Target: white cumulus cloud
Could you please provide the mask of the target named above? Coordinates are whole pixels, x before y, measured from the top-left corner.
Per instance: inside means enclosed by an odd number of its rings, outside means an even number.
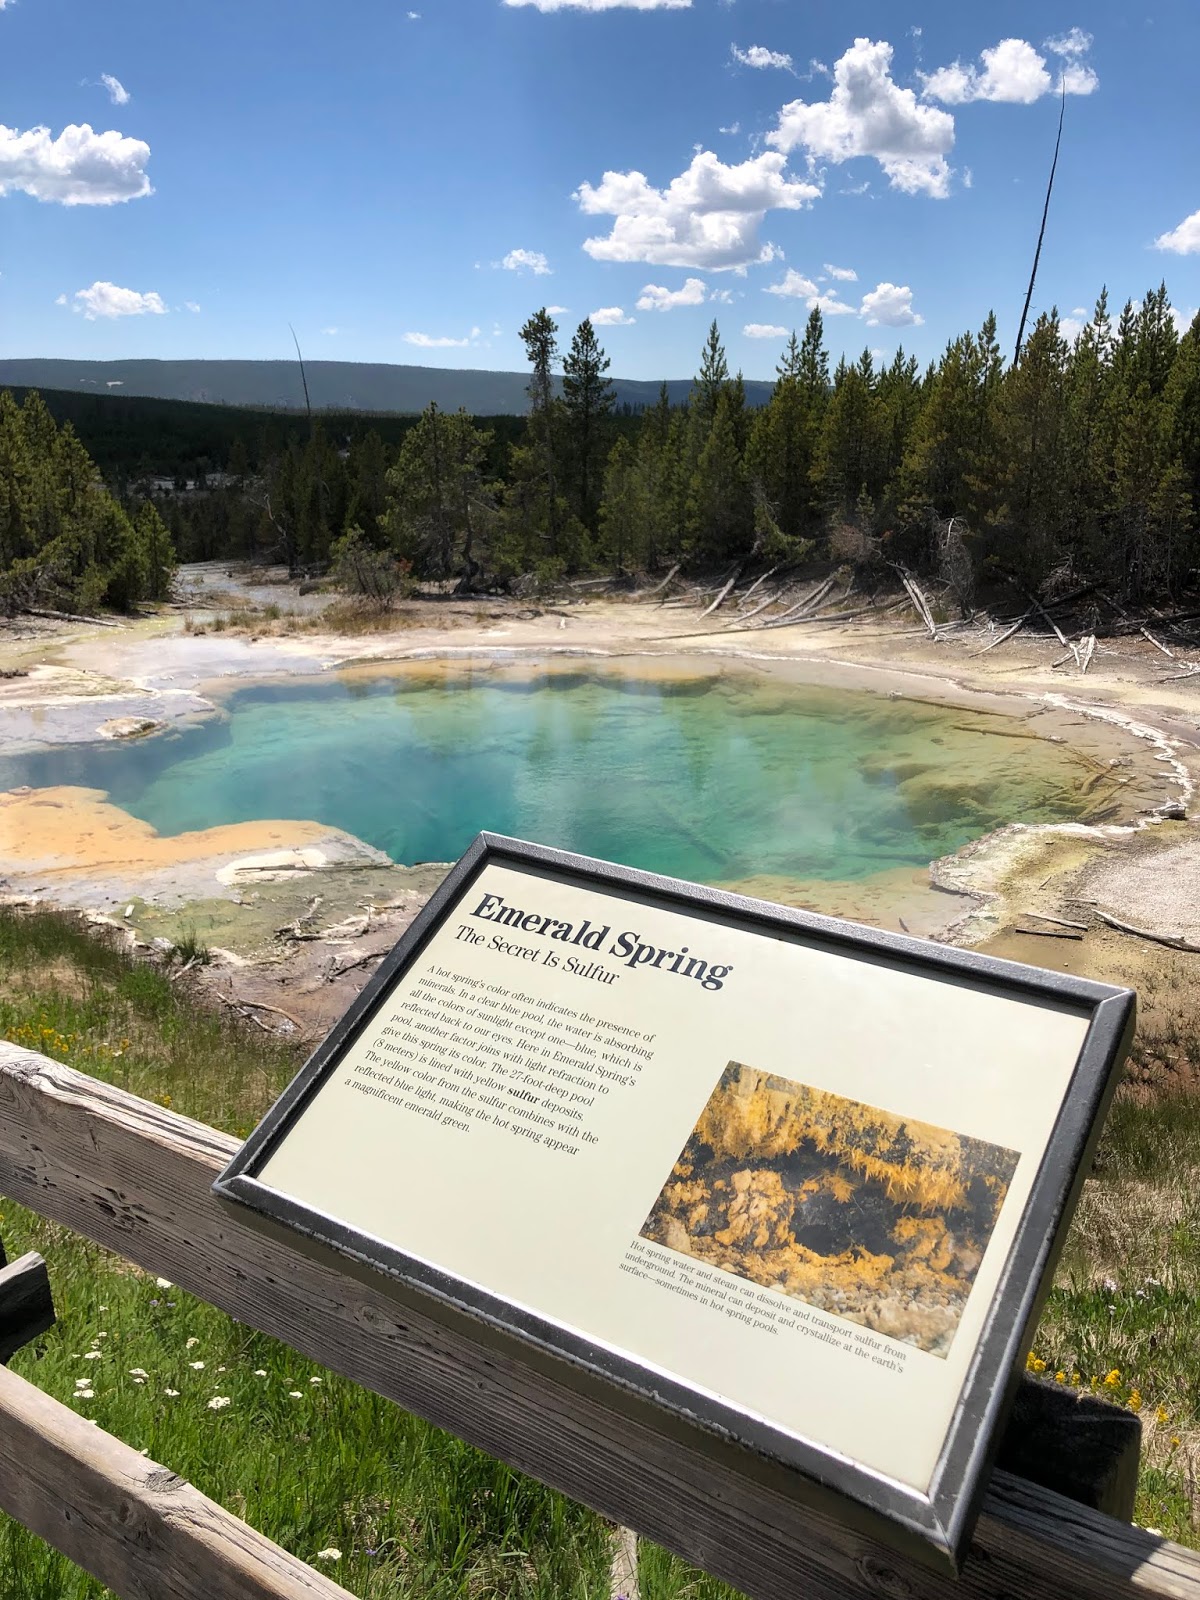
[[[747,323],[742,330],[744,336],[752,339],[787,338],[789,330],[778,325],[755,323]]]
[[[199,303],[190,300],[185,302],[185,307],[189,312],[197,314],[201,312],[201,307]]]
[[[517,272],[528,271],[534,275],[550,275],[552,271],[545,253],[518,248],[507,253],[497,265],[506,270]]]
[[[147,143],[111,130],[96,134],[88,124],[69,125],[55,138],[44,125],[22,132],[0,125],[0,196],[18,190],[35,198],[70,205],[119,203],[153,193],[145,168],[151,154]]]
[[[626,315],[621,307],[614,306],[601,308],[592,312],[590,316],[590,320],[594,326],[624,326],[632,324],[637,320],[633,317]]]
[[[823,292],[817,283],[796,269],[790,268],[780,282],[766,287],[766,292],[785,298],[802,299],[809,311],[817,309],[827,316],[859,315],[871,326],[881,325],[894,326],[921,325],[925,319],[912,310],[912,289],[884,282],[864,295],[858,307],[839,299],[836,292]],[[844,268],[839,275],[847,282],[857,276]]]
[[[786,154],[799,147],[814,159],[841,163],[860,156],[877,160],[894,188],[907,193],[924,192],[939,199],[947,196],[951,169],[946,158],[954,144],[954,122],[951,114],[919,103],[913,90],[901,87],[891,78],[892,45],[860,37],[836,62],[829,100],[810,102],[797,99],[780,109],[777,126],[767,137],[769,143]]]
[[[977,100],[984,101],[1030,104],[1051,91],[1053,82],[1043,57],[1026,41],[1010,37],[981,52],[982,68],[957,62],[939,69],[925,79],[924,96],[952,104],[962,104]]]
[[[439,348],[465,347],[469,345],[470,341],[467,337],[458,338],[447,336],[434,336],[421,332],[406,332],[403,336],[404,341],[415,346],[428,349]]]
[[[1077,28],[1058,39],[1046,40],[1044,48],[1060,56],[1064,63],[1058,78],[1051,75],[1044,56],[1028,41],[1009,37],[982,51],[979,66],[957,62],[924,76],[923,96],[951,104],[965,104],[976,100],[1029,105],[1050,92],[1089,95],[1100,85],[1096,73],[1081,59],[1093,43],[1090,35]]]
[[[809,310],[818,309],[825,315],[830,316],[861,314],[857,308],[839,299],[834,291],[821,294],[807,302]]]
[[[821,291],[815,282],[794,268],[789,268],[784,277],[778,284],[767,286],[766,292],[783,297],[802,298],[815,302],[821,296]]]
[[[774,209],[796,210],[808,205],[822,193],[816,184],[791,178],[785,171],[786,156],[770,151],[737,165],[727,165],[710,151],[699,151],[687,169],[663,189],[653,187],[642,172],[606,172],[599,185],[582,184],[574,196],[584,214],[615,217],[610,234],[586,239],[583,248],[593,259],[711,270],[743,270],[749,265],[774,259],[778,253],[772,244],[760,242],[759,233],[767,211]]]
[[[569,314],[569,308],[559,305],[550,305],[544,308],[549,315],[562,315]],[[498,334],[498,328],[493,331]]]
[[[1091,48],[1094,36],[1079,27],[1073,27],[1063,35],[1049,38],[1044,41],[1044,48],[1060,56],[1068,59],[1077,58],[1087,53]]]
[[[737,45],[731,45],[732,56],[740,63],[758,69],[778,68],[789,71],[793,70],[793,59],[790,54],[773,51],[761,45],[753,45],[742,51]]]
[[[1182,255],[1200,253],[1200,209],[1179,222],[1177,227],[1159,236],[1155,241],[1155,247],[1160,250],[1168,251]]]
[[[149,314],[160,315],[167,313],[167,308],[159,294],[153,291],[144,293],[118,286],[110,282],[97,280],[90,287],[75,292],[72,302],[72,309],[83,314],[87,321],[99,318],[113,319],[124,316]],[[61,295],[56,303],[66,303],[66,297]]]
[[[544,13],[568,9],[597,12],[623,8],[639,10],[680,9],[690,8],[693,0],[504,0],[504,4],[511,7],[532,6]]]
[[[101,77],[100,81],[108,91],[112,103],[116,105],[123,105],[128,103],[131,97],[129,93],[116,77],[105,72]]]
[[[869,326],[885,326],[894,327],[923,325],[924,318],[913,310],[911,288],[881,281],[876,288],[863,296],[860,312]]]
[[[700,305],[706,300],[706,286],[701,279],[689,277],[681,288],[674,290],[652,284],[645,285],[636,304],[637,309],[644,311],[655,310],[664,312],[679,307]]]
[[[829,263],[824,263],[824,270],[834,279],[838,281],[853,282],[857,281],[857,272],[850,268],[842,268]]]

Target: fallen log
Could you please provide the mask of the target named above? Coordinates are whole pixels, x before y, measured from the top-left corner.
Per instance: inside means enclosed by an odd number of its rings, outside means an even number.
[[[735,585],[741,571],[741,562],[735,568],[732,575],[722,588],[713,601],[700,616],[701,621],[719,608]]]
[[[1037,928],[1016,926],[1013,931],[1019,935],[1064,939],[1075,941],[1081,941],[1084,937],[1084,933],[1074,932],[1064,928]]]
[[[646,592],[643,598],[653,597],[667,587],[679,571],[680,563],[676,563],[670,570],[664,579],[656,586]]]
[[[1087,931],[1088,924],[1033,911],[1026,911],[1023,915],[1040,921],[1044,921],[1067,928],[1083,932]]]
[[[789,564],[777,563],[765,572],[751,584],[739,602],[742,606],[749,598],[765,581],[778,572],[785,570]]]
[[[1039,612],[1052,629],[1061,646],[1065,649],[1071,649],[1068,639],[1050,615],[1044,604],[1031,592],[1025,590],[1026,598],[1031,602],[1031,607]]]
[[[914,579],[904,570],[900,568],[900,576],[916,610],[928,629],[931,637],[936,639],[937,633],[937,628],[924,595]]]
[[[1157,681],[1164,683],[1178,681],[1200,675],[1200,666],[1193,666],[1182,672],[1164,676]]]
[[[1126,923],[1097,908],[1096,915],[1109,926],[1118,931],[1183,952],[1200,954],[1200,944],[1193,943],[1181,937],[1161,934]]]
[[[71,614],[55,610],[26,607],[22,607],[23,614],[40,618],[116,628],[124,627],[128,625],[118,620]]]
[[[978,651],[974,652],[975,655],[986,653],[1002,644],[1022,627],[1032,613],[1027,612],[1019,618],[1000,635],[985,645]]]
[[[300,1022],[290,1014],[276,1006],[247,998],[243,998],[240,1003],[242,1007],[249,1007],[282,1017],[294,1027],[298,1033],[303,1031]]]
[[[780,596],[780,591],[776,591],[750,611],[736,618],[731,622],[724,625],[726,629],[736,629],[777,602]]]
[[[1080,675],[1086,674],[1096,650],[1096,636],[1092,634],[1082,641],[1079,650]]]
[[[1145,626],[1139,625],[1139,631],[1153,646],[1170,659],[1174,660],[1174,655],[1172,651],[1157,639]]]

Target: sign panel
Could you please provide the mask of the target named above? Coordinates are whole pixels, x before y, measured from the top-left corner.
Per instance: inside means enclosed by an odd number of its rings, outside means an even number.
[[[582,1382],[610,1384],[614,1403],[744,1454],[748,1469],[838,1509],[880,1536],[957,1562],[969,1533],[1001,1422],[1132,1026],[1133,994],[482,835],[216,1185],[218,1193],[368,1267]]]

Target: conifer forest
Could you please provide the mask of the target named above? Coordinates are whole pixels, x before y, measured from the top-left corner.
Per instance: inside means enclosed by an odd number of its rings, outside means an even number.
[[[0,395],[0,609],[122,610],[166,595],[176,560],[235,559],[284,563],[295,573],[393,571],[412,581],[478,594],[597,572],[616,576],[825,562],[853,567],[868,590],[894,567],[942,577],[968,612],[980,586],[1000,580],[1043,591],[1092,582],[1132,606],[1179,596],[1195,583],[1200,554],[1200,325],[1180,333],[1164,285],[1114,314],[1102,292],[1090,322],[1069,342],[1053,309],[1036,320],[1013,361],[1001,354],[994,317],[953,341],[925,371],[901,349],[884,364],[869,351],[831,366],[820,309],[786,342],[769,403],[751,408],[713,322],[685,406],[661,400],[641,413],[615,404],[607,358],[589,319],[568,340],[544,308],[520,329],[530,366],[527,415],[482,419],[429,406],[418,418],[332,412],[282,415],[113,398],[95,401],[89,413],[54,394]],[[146,421],[113,448],[104,408],[140,406]],[[172,410],[217,413],[221,428],[170,431],[161,421]]]

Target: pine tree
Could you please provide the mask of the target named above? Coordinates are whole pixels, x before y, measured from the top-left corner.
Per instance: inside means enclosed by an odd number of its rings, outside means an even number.
[[[482,467],[492,435],[475,427],[466,412],[444,413],[432,402],[405,437],[395,463],[386,476],[387,499],[380,525],[398,555],[410,563],[417,576],[442,579],[473,571],[475,535],[483,502]]]
[[[883,487],[881,468],[883,459],[881,420],[875,394],[875,378],[870,351],[864,351],[857,364],[840,363],[823,421],[812,468],[813,481],[830,515],[844,520],[852,515],[855,505],[864,494],[873,500]]]
[[[636,454],[628,439],[622,436],[617,439],[609,455],[605,472],[602,504],[600,513],[604,552],[615,573],[619,574],[639,564],[641,535],[644,525],[642,498],[639,492],[639,465]]]
[[[161,601],[168,598],[176,566],[176,556],[168,530],[153,502],[144,501],[137,511],[134,523],[134,530],[139,552],[140,563],[144,576],[144,598]]]
[[[701,447],[715,419],[718,403],[730,382],[728,363],[715,318],[711,324],[701,358],[700,369],[694,382],[690,404],[699,431]]]
[[[989,486],[994,505],[989,517],[993,549],[1003,568],[1016,572],[1024,585],[1033,587],[1058,562],[1068,535],[1066,385],[1069,350],[1059,330],[1057,309],[1041,315],[1023,345],[1018,364],[1008,372],[1000,390],[997,415],[998,467]]]
[[[605,375],[611,364],[598,341],[590,319],[585,319],[578,327],[563,363],[563,403],[567,451],[575,512],[590,533],[596,529],[603,460],[616,397],[612,385]]]
[[[693,473],[688,494],[687,514],[692,546],[700,556],[711,559],[730,560],[748,554],[753,532],[753,499],[737,444],[732,390],[726,388],[719,396],[712,424]]]
[[[554,562],[560,558],[565,514],[559,491],[560,406],[554,395],[553,369],[557,359],[557,325],[544,307],[527,320],[520,332],[532,370],[528,392],[531,405],[528,428],[528,441],[521,452],[514,451],[512,461],[514,473],[518,470],[528,479],[543,479],[539,491],[531,481],[526,483],[517,498],[522,516],[536,507],[539,532],[549,559]]]

